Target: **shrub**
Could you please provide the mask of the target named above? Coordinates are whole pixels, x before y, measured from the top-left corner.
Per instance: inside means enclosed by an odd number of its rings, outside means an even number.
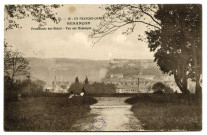
[[[158,94],[169,93],[173,93],[174,92],[173,89],[167,86],[161,82],[159,82],[157,83],[152,86],[152,90],[155,91],[152,93]]]
[[[4,82],[4,97],[6,101],[11,101],[16,100],[18,99],[18,95],[21,94],[21,96],[26,97],[33,97],[40,96],[44,95],[45,92],[43,90],[45,83],[43,81],[39,80],[32,81],[30,80],[21,80],[23,81],[17,80],[14,82],[11,81],[10,77],[6,76],[5,75]]]
[[[81,93],[83,86],[87,94],[112,94],[116,92],[116,88],[114,84],[110,84],[100,83],[94,82],[96,83],[90,84],[75,83],[71,84],[71,85],[69,89],[69,92],[75,92],[73,93],[77,94]]]
[[[16,88],[15,83],[13,83],[11,79],[9,78],[11,77],[5,76],[4,79],[4,98],[5,102],[10,101],[17,100],[17,96],[18,92]]]

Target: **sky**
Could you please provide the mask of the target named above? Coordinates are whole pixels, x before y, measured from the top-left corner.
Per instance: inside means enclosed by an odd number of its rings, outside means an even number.
[[[6,41],[16,49],[22,52],[25,57],[55,58],[71,58],[84,59],[103,60],[107,60],[115,58],[128,59],[153,59],[153,52],[150,52],[147,43],[138,40],[138,34],[143,34],[147,27],[143,24],[137,24],[137,25],[133,33],[126,35],[122,34],[126,28],[123,28],[110,35],[106,36],[99,41],[96,45],[92,47],[92,41],[95,40],[88,37],[92,30],[53,30],[49,31],[37,30],[31,30],[31,27],[35,28],[38,27],[38,23],[32,21],[32,18],[25,18],[27,19],[17,20],[22,27],[22,29],[17,29],[9,30],[5,32],[5,37]],[[67,27],[68,17],[100,17],[104,14],[104,10],[98,8],[102,5],[64,5],[64,6],[56,10],[57,14],[62,20],[58,25],[50,21],[49,20],[46,27]],[[90,26],[93,28],[100,23],[100,20],[95,20],[91,22]]]

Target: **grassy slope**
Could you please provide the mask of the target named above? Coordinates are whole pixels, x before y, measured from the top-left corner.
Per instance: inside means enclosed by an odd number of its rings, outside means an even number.
[[[132,109],[133,112],[136,117],[140,120],[143,125],[144,129],[149,130],[161,131],[161,130],[165,131],[172,130],[182,130],[193,131],[197,131],[202,129],[202,111],[200,103],[195,100],[193,96],[193,94],[191,97],[184,100],[180,95],[173,95],[175,94],[167,95],[162,95],[146,94],[142,94],[132,98],[126,100],[127,103],[129,103],[133,104]]]
[[[73,123],[78,119],[85,116],[85,115],[90,109],[89,105],[98,102],[94,99],[89,97],[76,97],[72,99],[68,99],[65,97],[42,97],[38,98],[25,98],[20,101],[14,102],[12,102],[5,104],[4,123],[4,127],[5,131],[70,131],[70,129]]]

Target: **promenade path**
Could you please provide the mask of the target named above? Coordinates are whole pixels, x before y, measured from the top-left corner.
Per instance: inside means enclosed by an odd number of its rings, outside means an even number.
[[[91,108],[90,112],[83,118],[75,122],[73,126],[72,127],[72,131],[143,131],[141,124],[138,119],[134,116],[132,111],[130,110],[132,106],[124,102],[124,100],[130,97],[94,97],[99,101],[95,104],[90,106]]]

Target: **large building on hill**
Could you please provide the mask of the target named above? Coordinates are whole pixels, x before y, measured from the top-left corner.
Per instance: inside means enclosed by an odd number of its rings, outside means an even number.
[[[114,83],[117,89],[116,92],[119,93],[140,93],[138,92],[144,93],[148,93],[153,92],[152,87],[155,83],[160,82],[161,82],[170,87],[175,91],[180,92],[174,80],[174,77],[172,76],[162,74],[162,73],[156,63],[151,59],[132,60],[124,59],[112,59],[109,64],[109,71],[106,78],[104,80],[105,83]]]
[[[111,58],[110,63],[111,68],[121,67],[126,66],[140,68],[148,68],[157,67],[157,64],[151,59],[142,59],[138,60],[126,59],[112,59]]]
[[[118,68],[119,66],[119,68],[124,66],[135,67],[140,67],[141,65],[139,60],[135,60],[123,59],[111,59],[109,64],[110,66],[110,68]]]

